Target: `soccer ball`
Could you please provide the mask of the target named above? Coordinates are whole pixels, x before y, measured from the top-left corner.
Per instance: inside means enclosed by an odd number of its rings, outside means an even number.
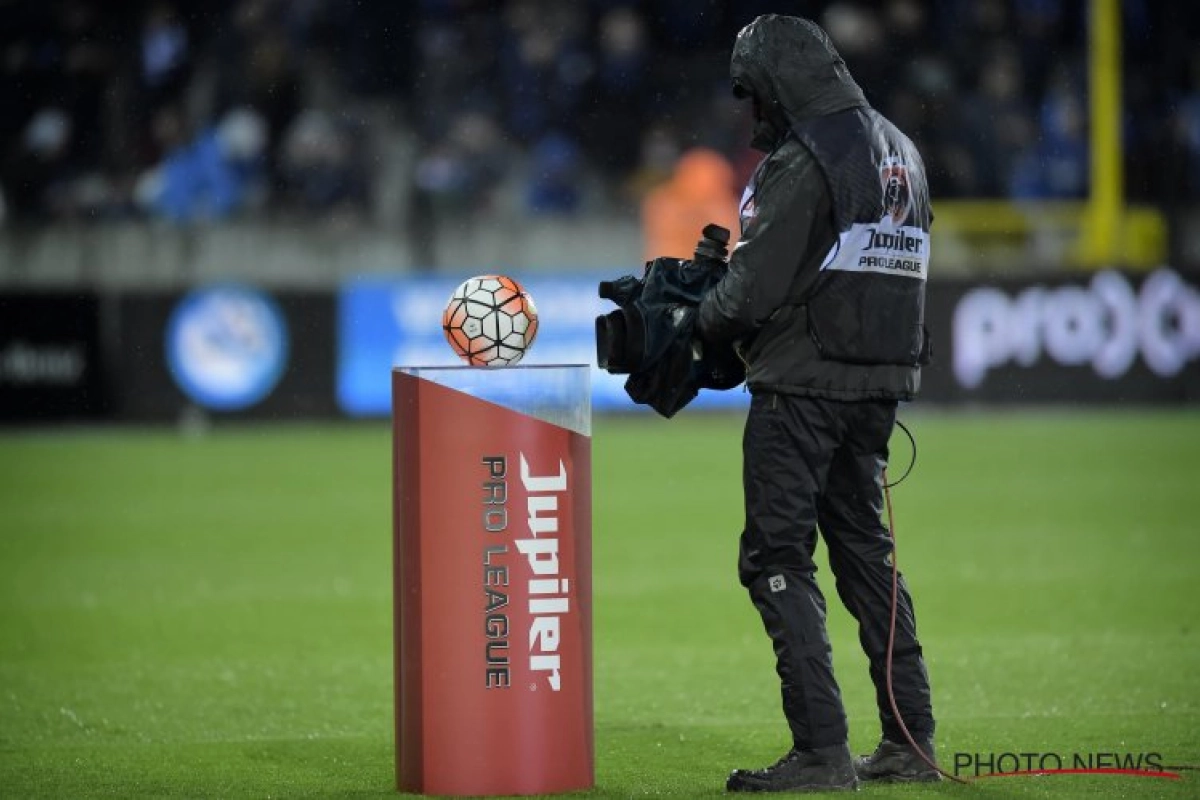
[[[455,353],[472,366],[504,366],[518,363],[535,341],[538,328],[538,315],[532,299],[514,279],[499,275],[483,275],[467,279],[455,289],[443,313],[442,326],[446,339]]]

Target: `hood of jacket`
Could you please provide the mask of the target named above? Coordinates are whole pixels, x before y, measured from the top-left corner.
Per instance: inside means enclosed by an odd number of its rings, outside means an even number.
[[[768,152],[780,142],[792,126],[805,119],[867,105],[866,99],[825,31],[807,19],[772,14],[760,16],[739,32],[732,51],[730,73],[735,95],[752,98],[755,105],[755,125],[751,146]]]

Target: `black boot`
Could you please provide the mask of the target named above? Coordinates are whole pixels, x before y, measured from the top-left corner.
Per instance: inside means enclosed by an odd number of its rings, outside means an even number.
[[[858,789],[855,771],[848,747],[844,744],[810,750],[793,749],[772,766],[758,770],[736,770],[728,777],[726,789],[731,792],[820,792]]]
[[[853,766],[858,780],[865,782],[935,782],[941,779],[941,774],[928,763],[907,743],[898,743],[883,739],[871,755],[855,758]],[[933,742],[918,742],[923,753],[936,764]]]

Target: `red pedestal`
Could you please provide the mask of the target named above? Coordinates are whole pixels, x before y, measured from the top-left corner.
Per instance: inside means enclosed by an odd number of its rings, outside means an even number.
[[[445,795],[542,794],[587,789],[594,785],[591,600],[591,505],[589,436],[511,410],[412,374],[393,372],[394,463],[394,595],[397,786],[401,791]]]

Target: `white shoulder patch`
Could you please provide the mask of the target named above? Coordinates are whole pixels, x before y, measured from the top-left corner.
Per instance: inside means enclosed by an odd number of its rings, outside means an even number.
[[[926,280],[930,252],[929,233],[918,227],[897,225],[886,215],[878,224],[854,223],[849,230],[842,233],[825,258],[820,269],[858,272],[870,272]]]

